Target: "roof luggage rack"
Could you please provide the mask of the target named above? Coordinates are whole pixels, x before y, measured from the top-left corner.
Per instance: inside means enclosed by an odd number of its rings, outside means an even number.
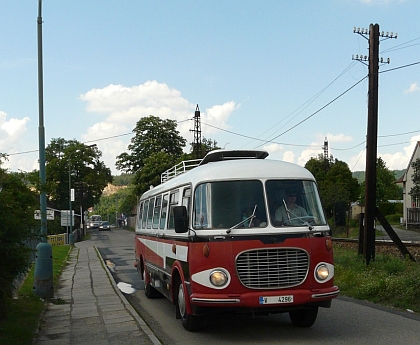
[[[222,149],[209,152],[203,159],[198,159],[183,161],[172,167],[161,174],[161,183],[165,182],[187,171],[199,166],[209,163],[227,160],[250,159],[265,159],[269,155],[267,151],[259,150],[225,150]]]
[[[172,167],[161,174],[161,183],[165,182],[183,173],[196,167],[200,164],[201,160],[202,159],[196,159],[192,160],[189,160],[183,161]]]

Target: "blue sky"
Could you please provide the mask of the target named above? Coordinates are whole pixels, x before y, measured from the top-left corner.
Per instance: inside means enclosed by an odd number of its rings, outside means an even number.
[[[380,41],[380,56],[390,60],[390,64],[381,65],[379,80],[378,153],[390,169],[405,169],[413,152],[415,142],[420,140],[420,91],[420,64],[403,67],[420,61],[420,0],[220,1],[61,0],[44,0],[42,4],[43,34],[44,110],[46,145],[53,138],[77,139],[88,144],[96,143],[113,174],[121,174],[115,168],[115,157],[126,150],[132,135],[128,135],[141,117],[152,115],[179,121],[178,129],[189,142],[193,142],[193,116],[197,103],[201,111],[203,137],[215,139],[219,146],[231,149],[266,149],[272,159],[280,159],[303,165],[312,157],[322,153],[323,139],[328,138],[330,154],[348,164],[351,170],[365,170],[365,141],[367,125],[367,78],[346,92],[368,74],[367,66],[352,59],[352,55],[368,53],[368,42],[363,36],[353,33],[353,27],[368,28],[370,24],[378,23],[381,31],[398,33],[398,38]],[[37,30],[38,0],[0,0],[0,47],[0,152],[11,154],[3,166],[13,171],[38,169],[38,109]]]

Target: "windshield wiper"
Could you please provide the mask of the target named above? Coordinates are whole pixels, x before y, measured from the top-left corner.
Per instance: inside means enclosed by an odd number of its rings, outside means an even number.
[[[235,229],[245,223],[249,220],[249,224],[248,227],[251,227],[252,220],[255,218],[255,214],[257,207],[257,205],[255,205],[254,208],[253,213],[248,217],[244,219],[235,225],[229,228],[226,232],[228,234],[234,229]]]

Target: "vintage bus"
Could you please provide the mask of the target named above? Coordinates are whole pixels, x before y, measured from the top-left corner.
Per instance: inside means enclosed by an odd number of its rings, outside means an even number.
[[[186,169],[192,164],[183,164],[164,173],[161,184],[144,193],[139,200],[137,222],[135,232],[135,265],[145,285],[145,294],[149,299],[164,295],[175,305],[176,317],[180,319],[185,329],[192,331],[199,329],[203,315],[228,312],[260,314],[281,313],[287,312],[293,324],[300,327],[311,327],[316,320],[319,307],[330,308],[332,299],[339,295],[339,289],[334,284],[334,271],[332,241],[329,228],[320,202],[314,177],[309,171],[297,165],[285,162],[265,159],[268,155],[267,151],[249,150],[216,150],[211,152],[192,169]],[[288,204],[290,193],[295,205]]]

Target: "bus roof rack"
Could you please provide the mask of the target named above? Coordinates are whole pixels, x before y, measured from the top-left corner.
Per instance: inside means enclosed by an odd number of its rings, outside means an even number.
[[[261,150],[225,150],[221,149],[219,150],[215,150],[208,153],[202,160],[199,165],[203,165],[212,162],[227,160],[250,159],[265,159],[269,155],[267,151]]]
[[[180,175],[181,174],[198,166],[201,160],[202,159],[195,159],[193,160],[189,160],[183,161],[172,167],[161,174],[161,183],[165,182],[176,176]]]
[[[259,150],[226,150],[220,149],[209,152],[203,159],[198,159],[183,161],[172,167],[161,174],[161,184],[187,171],[199,166],[212,162],[227,160],[250,159],[265,159],[269,155],[267,151]]]

